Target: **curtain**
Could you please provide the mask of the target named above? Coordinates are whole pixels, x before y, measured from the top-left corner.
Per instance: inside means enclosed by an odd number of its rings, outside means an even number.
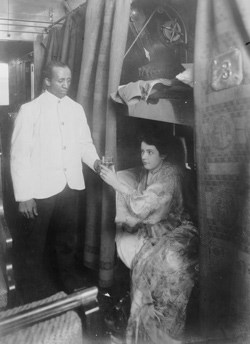
[[[199,199],[199,223],[201,235],[200,270],[200,280],[201,300],[200,304],[202,329],[207,341],[213,339],[220,343],[227,339],[234,343],[249,343],[247,338],[250,314],[250,196],[249,188],[250,172],[249,166],[250,144],[250,47],[248,43],[250,39],[250,8],[248,0],[198,0],[195,46],[195,112],[197,151]]]
[[[92,133],[94,142],[100,156],[105,154],[112,155],[116,161],[116,115],[109,95],[117,90],[119,85],[126,43],[129,20],[130,6],[130,2],[126,0],[89,0],[87,6],[85,30],[83,51],[79,85],[77,95],[77,101],[82,104],[86,112],[88,120]],[[115,209],[114,192],[107,186],[106,186],[90,173],[85,173],[87,180],[85,243],[84,252],[84,264],[93,268],[99,267],[99,285],[102,287],[108,287],[112,285],[115,247],[114,237],[115,231],[114,221]]]
[[[57,60],[68,64],[72,72],[72,83],[69,95],[75,98],[76,96],[79,80],[79,72],[81,65],[85,21],[86,5],[80,7],[68,15],[62,27],[56,26],[51,29],[47,37],[43,40],[39,36],[34,49],[34,54],[36,78],[38,80],[38,84],[36,88],[36,96],[40,94],[42,90],[42,77],[41,73],[46,64],[53,60]]]

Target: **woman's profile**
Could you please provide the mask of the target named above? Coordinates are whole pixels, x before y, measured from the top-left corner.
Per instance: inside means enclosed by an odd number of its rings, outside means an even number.
[[[198,261],[198,235],[197,230],[184,207],[183,190],[182,184],[185,164],[180,142],[176,139],[167,139],[157,133],[147,133],[141,137],[140,142],[142,167],[136,170],[131,170],[124,173],[116,173],[102,165],[101,176],[104,181],[113,187],[117,194],[117,211],[115,220],[118,228],[116,238],[117,251],[120,258],[131,270],[131,304],[130,315],[126,332],[126,343],[153,343],[157,344],[178,343],[182,342],[186,316],[186,308],[195,280],[196,268]]]

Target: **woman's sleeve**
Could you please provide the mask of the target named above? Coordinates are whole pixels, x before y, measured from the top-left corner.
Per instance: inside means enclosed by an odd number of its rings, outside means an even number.
[[[151,185],[145,190],[141,192],[134,190],[129,194],[123,196],[130,211],[133,215],[137,217],[141,220],[145,220],[148,216],[153,214],[157,210],[163,206],[166,212],[172,201],[177,181],[177,176],[173,169],[163,174],[159,180]]]

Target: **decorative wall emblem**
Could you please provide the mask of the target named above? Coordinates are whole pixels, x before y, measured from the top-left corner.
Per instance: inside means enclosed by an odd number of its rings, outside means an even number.
[[[185,46],[187,43],[187,31],[184,23],[181,17],[177,11],[173,8],[167,5],[162,5],[157,8],[156,19],[156,23],[158,35],[160,40],[164,45],[168,47],[171,45],[181,45]]]
[[[211,87],[216,91],[225,89],[239,85],[242,81],[243,77],[242,64],[242,58],[240,50],[236,48],[228,50],[229,51],[219,55],[213,60],[212,67],[212,76]]]

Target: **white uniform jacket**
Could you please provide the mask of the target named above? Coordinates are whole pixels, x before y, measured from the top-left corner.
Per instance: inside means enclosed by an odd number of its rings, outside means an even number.
[[[81,190],[85,188],[84,178],[82,171],[82,162],[86,163],[92,170],[95,160],[99,158],[92,140],[91,135],[84,111],[82,106],[67,96],[60,99],[46,90],[44,93],[34,100],[22,106],[16,119],[12,137],[11,160],[11,172],[13,183],[15,197],[16,201],[25,201],[34,198],[47,198],[56,194],[63,190],[67,183],[71,189]]]

